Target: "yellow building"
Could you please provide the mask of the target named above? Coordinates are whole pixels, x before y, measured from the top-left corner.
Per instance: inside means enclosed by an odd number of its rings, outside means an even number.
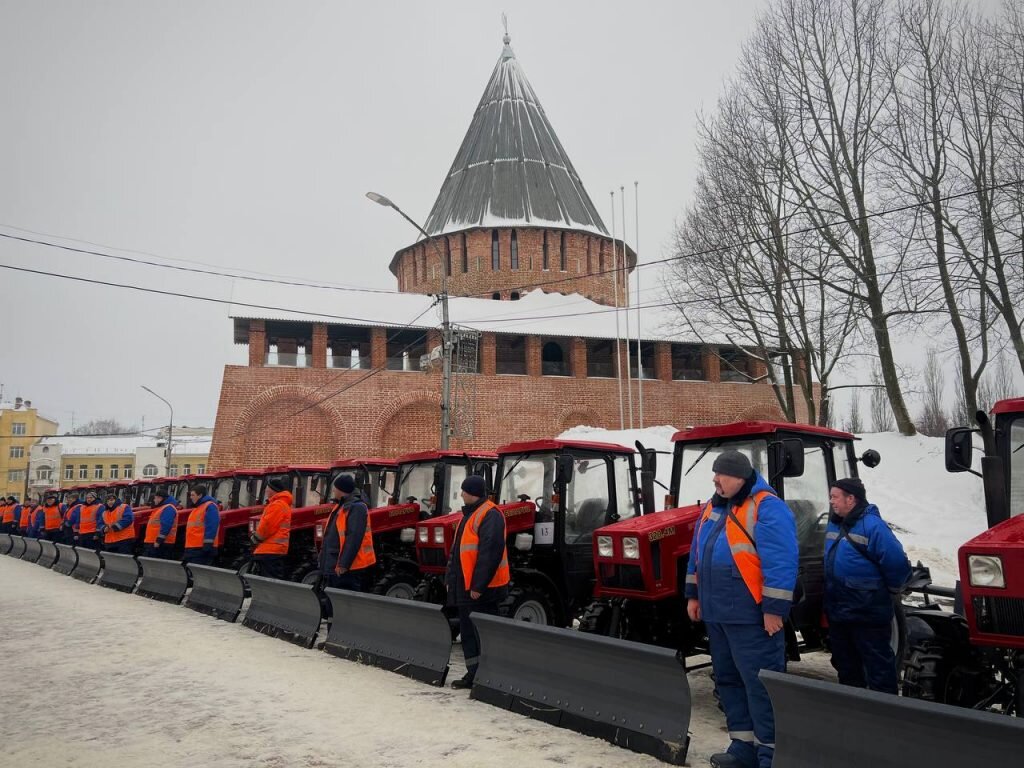
[[[17,397],[13,403],[9,402],[0,403],[0,496],[13,495],[22,500],[26,495],[31,448],[39,441],[41,436],[57,434],[57,422],[41,416],[30,401]]]

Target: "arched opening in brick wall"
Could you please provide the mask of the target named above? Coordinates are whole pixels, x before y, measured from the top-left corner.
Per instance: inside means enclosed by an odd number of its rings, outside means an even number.
[[[242,467],[259,467],[280,464],[318,463],[344,458],[345,450],[353,447],[344,444],[344,431],[333,410],[323,404],[313,405],[318,397],[291,391],[284,391],[253,400],[244,412],[230,441],[232,448],[228,451],[235,460],[232,465]]]
[[[420,401],[406,405],[394,413],[382,429],[379,449],[383,456],[397,456],[411,452],[438,449],[440,441],[440,413],[438,403],[432,402]]]

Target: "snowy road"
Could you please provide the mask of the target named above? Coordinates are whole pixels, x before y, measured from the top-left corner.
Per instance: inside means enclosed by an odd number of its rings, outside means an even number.
[[[82,583],[30,563],[0,556],[0,729],[0,766],[153,766],[270,766],[284,768],[368,765],[391,766],[662,766],[657,760],[469,700],[468,693],[430,687],[387,672],[298,647],[179,607]],[[711,700],[707,670],[689,675],[694,697],[689,764],[701,765],[725,744],[724,722]],[[817,677],[828,667],[820,653],[798,668]]]

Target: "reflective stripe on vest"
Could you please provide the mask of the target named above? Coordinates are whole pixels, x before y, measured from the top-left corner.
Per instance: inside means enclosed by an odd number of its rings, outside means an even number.
[[[216,503],[212,501],[207,501],[190,511],[186,526],[185,549],[192,549],[201,548],[206,545],[213,546],[217,538],[204,539],[205,530],[206,514],[209,507]]]
[[[348,570],[358,570],[376,564],[376,558],[373,546],[370,517],[367,513],[365,531],[358,551]],[[339,557],[345,546],[347,516],[349,511],[342,505],[338,512],[335,523],[338,534],[339,544]]]
[[[731,516],[726,515],[725,532],[733,559],[748,590],[757,604],[761,604],[764,590],[764,580],[760,559],[755,546]],[[752,538],[758,517],[758,510],[761,502],[772,494],[766,491],[759,491],[752,497],[748,497],[739,508],[733,509],[733,513]],[[701,520],[701,524],[712,516],[712,505],[708,502]]]
[[[97,514],[100,504],[87,504],[82,507],[79,520],[79,524],[77,532],[82,535],[95,534],[97,526]]]
[[[104,535],[104,540],[106,544],[113,544],[126,540],[130,540],[135,538],[134,526],[132,521],[121,530],[114,530],[110,527],[120,522],[125,510],[126,505],[122,503],[112,510],[106,509],[103,514],[103,522],[106,527]]]
[[[62,517],[61,510],[59,505],[44,506],[44,526],[45,530],[50,531],[58,530],[62,522]]]
[[[163,511],[169,507],[177,512],[176,508],[170,504],[165,504],[154,510],[148,519],[144,539],[144,543],[149,544],[155,544],[157,539],[160,534],[160,522]],[[178,527],[176,514],[175,519],[168,534],[164,539],[164,544],[174,544],[176,541]]]
[[[486,500],[471,515],[464,528],[459,545],[459,557],[466,590],[472,590],[472,579],[478,557],[479,541],[479,528],[487,512],[492,509],[496,510],[501,521],[502,529],[502,558],[493,576],[487,586],[489,588],[504,586],[510,582],[510,570],[508,561],[507,548],[505,544],[506,533],[504,516],[492,501]]]

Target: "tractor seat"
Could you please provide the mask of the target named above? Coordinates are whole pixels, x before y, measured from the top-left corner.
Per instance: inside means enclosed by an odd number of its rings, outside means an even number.
[[[587,534],[592,532],[605,524],[608,508],[608,502],[598,498],[590,498],[583,501],[576,516],[576,529],[582,534]]]

